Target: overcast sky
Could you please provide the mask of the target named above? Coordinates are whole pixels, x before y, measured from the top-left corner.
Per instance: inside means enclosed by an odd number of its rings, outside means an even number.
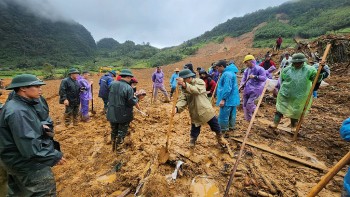
[[[198,36],[218,25],[234,17],[238,17],[257,10],[279,5],[288,0],[271,0],[267,1],[259,0],[160,0],[14,0],[31,9],[36,13],[47,16],[54,20],[61,19],[71,19],[83,25],[90,31],[96,42],[101,39],[107,37],[112,38],[122,43],[127,40],[133,41],[137,44],[144,42],[150,42],[151,45],[159,48],[178,45],[188,40]]]

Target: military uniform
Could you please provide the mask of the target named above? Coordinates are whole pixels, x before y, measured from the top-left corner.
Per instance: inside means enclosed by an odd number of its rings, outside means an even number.
[[[65,107],[65,116],[64,114],[65,121],[65,125],[68,126],[71,122],[71,116],[73,116],[73,124],[77,126],[78,120],[78,116],[80,101],[80,86],[77,80],[74,80],[70,77],[66,77],[68,78],[63,79],[60,86],[59,92],[60,98],[59,102],[61,103],[59,104],[63,104],[66,99],[69,101],[69,105]],[[70,69],[69,74],[78,74],[79,72],[78,70],[74,69]]]
[[[56,196],[56,189],[55,180],[50,167],[55,165],[62,159],[62,153],[54,149],[53,142],[50,137],[44,134],[43,123],[40,119],[35,107],[39,103],[37,99],[31,99],[23,97],[15,93],[13,98],[4,106],[0,115],[0,164],[6,171],[8,175],[8,196]],[[31,86],[44,85],[43,81],[39,81],[34,75],[23,74],[14,78],[8,89],[13,89],[26,86]]]
[[[112,131],[111,134],[112,145],[114,151],[118,146],[118,145],[122,143],[128,131],[129,124],[133,118],[133,106],[135,106],[138,100],[134,95],[133,89],[128,82],[122,79],[119,81],[115,81],[111,83],[109,95],[109,100],[107,112],[107,120],[110,122]],[[128,70],[124,69],[120,74],[122,76],[129,76],[133,77],[132,73]]]

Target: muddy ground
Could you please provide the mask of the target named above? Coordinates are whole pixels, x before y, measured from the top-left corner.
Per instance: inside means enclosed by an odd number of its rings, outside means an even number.
[[[66,128],[63,123],[64,106],[58,104],[58,96],[59,80],[47,81],[47,85],[43,87],[44,95],[47,99],[50,107],[50,114],[56,124],[56,138],[61,144],[61,148],[67,161],[66,165],[53,167],[57,183],[58,196],[117,196],[123,191],[130,188],[132,192],[127,196],[133,196],[140,182],[144,183],[139,192],[140,195],[157,197],[168,196],[204,196],[199,183],[202,182],[208,191],[207,196],[223,196],[230,172],[239,152],[240,143],[234,141],[233,137],[243,139],[249,123],[244,120],[242,109],[238,109],[236,128],[228,139],[235,153],[235,157],[231,158],[226,152],[221,150],[216,143],[215,134],[211,132],[208,126],[203,126],[196,146],[192,156],[188,157],[189,150],[189,135],[190,123],[188,111],[175,115],[175,125],[170,137],[170,161],[163,165],[158,164],[157,157],[160,147],[165,145],[171,107],[171,103],[163,103],[161,95],[156,104],[150,105],[152,88],[151,77],[154,69],[132,70],[139,81],[138,89],[146,89],[148,93],[147,97],[140,102],[141,107],[149,116],[143,116],[135,110],[135,118],[131,125],[130,132],[123,145],[124,153],[118,155],[112,152],[109,142],[110,134],[110,126],[102,112],[103,105],[102,100],[97,97],[99,76],[93,76],[94,86],[94,108],[97,112],[89,123],[79,123],[79,126]],[[292,141],[292,135],[286,131],[280,130],[274,132],[268,129],[268,121],[272,121],[275,110],[275,99],[270,96],[263,101],[249,137],[249,142],[253,142],[316,164],[331,167],[346,154],[350,145],[339,137],[339,129],[342,121],[348,117],[350,113],[349,107],[350,101],[348,70],[342,72],[332,73],[330,78],[325,81],[330,85],[319,89],[319,97],[314,101],[310,114],[306,117],[297,141]],[[230,196],[249,196],[259,191],[276,196],[305,196],[312,186],[316,184],[325,173],[247,145],[230,192]],[[234,58],[239,68],[243,68],[241,62],[245,54],[264,55],[268,49],[251,49],[253,34],[249,33],[237,38],[228,38],[221,44],[210,44],[201,50],[195,55],[175,64],[164,67],[167,89],[169,90],[168,80],[175,67],[182,68],[185,63],[192,62],[195,67],[199,66],[207,68],[214,60]],[[318,196],[339,196],[342,189],[342,176],[336,176]],[[185,161],[181,175],[174,181],[167,179],[167,175],[172,173],[178,160]],[[287,125],[289,120],[285,119],[282,124]],[[272,189],[263,179],[271,183]],[[5,100],[7,92],[0,99]],[[196,182],[200,182],[195,186],[191,186]]]

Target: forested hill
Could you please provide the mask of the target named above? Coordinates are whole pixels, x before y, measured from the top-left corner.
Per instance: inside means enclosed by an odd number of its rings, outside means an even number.
[[[350,1],[346,0],[301,0],[299,1],[290,1],[279,6],[257,11],[246,15],[242,17],[237,17],[227,20],[227,22],[221,24],[206,32],[200,36],[189,41],[192,44],[203,42],[205,42],[225,36],[238,36],[253,30],[253,28],[264,22],[268,22],[269,23],[258,31],[255,36],[256,40],[263,39],[276,38],[279,34],[283,37],[291,37],[298,36],[303,38],[307,38],[319,36],[331,31],[338,30],[350,27]],[[234,7],[231,12],[235,12]]]
[[[25,67],[40,66],[47,62],[57,66],[61,66],[70,63],[76,63],[84,61],[93,61],[94,55],[96,51],[96,45],[94,40],[90,33],[85,28],[85,27],[75,22],[54,22],[50,20],[39,17],[29,12],[23,7],[14,3],[10,0],[4,0],[5,3],[0,2],[0,65],[9,65],[16,66],[21,68]]]

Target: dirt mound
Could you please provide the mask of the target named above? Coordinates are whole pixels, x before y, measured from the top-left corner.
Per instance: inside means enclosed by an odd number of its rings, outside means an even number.
[[[150,105],[152,88],[151,77],[154,69],[132,70],[139,81],[138,89],[146,89],[148,93],[147,97],[140,102],[141,108],[150,116],[145,116],[135,111],[135,118],[131,125],[130,131],[122,147],[125,153],[119,154],[112,153],[110,143],[110,126],[102,112],[103,106],[102,100],[97,97],[99,86],[94,84],[94,107],[97,112],[89,123],[79,123],[79,126],[66,128],[62,120],[64,107],[58,104],[58,94],[59,80],[46,81],[47,85],[43,87],[44,96],[48,98],[50,113],[56,124],[56,139],[61,142],[61,147],[68,161],[65,165],[54,167],[54,171],[57,182],[58,196],[117,196],[128,189],[132,189],[128,196],[132,196],[136,191],[142,196],[206,196],[193,192],[207,190],[218,196],[223,195],[235,158],[231,158],[228,154],[217,145],[214,133],[210,131],[209,126],[203,126],[195,149],[192,156],[188,156],[190,152],[189,141],[190,119],[187,111],[174,116],[175,125],[170,137],[170,160],[164,165],[159,165],[157,161],[158,152],[161,146],[165,145],[171,107],[171,103],[163,103],[161,94],[156,104]],[[328,86],[319,89],[319,97],[314,102],[310,114],[305,119],[298,141],[294,142],[290,134],[280,129],[276,134],[267,128],[267,122],[272,121],[275,109],[273,96],[265,99],[259,112],[248,141],[269,147],[273,149],[314,163],[331,167],[349,150],[349,145],[340,138],[339,133],[340,124],[350,113],[349,105],[350,101],[349,85],[350,79],[346,76],[336,74],[327,79]],[[245,196],[261,194],[270,194],[276,196],[305,196],[312,186],[318,182],[325,173],[285,159],[250,146],[246,146],[234,183],[231,188],[230,196]],[[228,38],[220,45],[210,44],[199,50],[197,54],[177,63],[163,67],[165,74],[165,80],[169,79],[175,67],[181,68],[186,63],[191,61],[196,66],[208,68],[211,63],[220,59],[235,59],[239,67],[244,68],[241,63],[243,56],[249,53],[256,55],[264,54],[270,49],[256,49],[250,48],[253,34],[246,34],[238,38]],[[228,139],[236,156],[241,145],[232,138],[242,138],[249,123],[244,120],[242,110],[238,109],[236,128]],[[339,196],[342,186],[342,177],[336,177],[327,186],[320,196]],[[185,162],[176,180],[168,179],[174,171],[178,160]],[[198,190],[193,189],[193,184],[197,182],[199,177],[205,177],[200,186],[195,186]],[[288,126],[290,120],[284,119],[281,124]],[[97,84],[99,77],[94,75],[93,80]]]

